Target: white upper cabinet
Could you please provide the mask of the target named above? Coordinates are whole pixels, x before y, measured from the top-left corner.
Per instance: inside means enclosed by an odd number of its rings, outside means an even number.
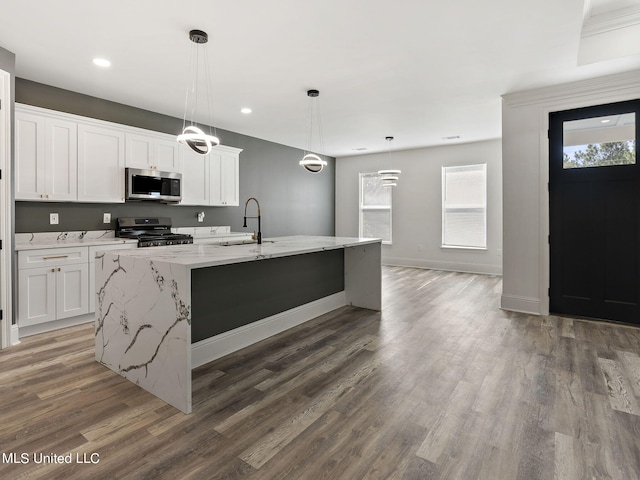
[[[45,175],[46,169],[44,155],[44,117],[16,111],[15,117],[15,199],[20,200],[44,200],[45,190]]]
[[[239,149],[234,149],[230,147],[222,147],[218,146],[216,150],[210,154],[211,158],[210,178],[211,190],[210,204],[218,206],[239,206]]]
[[[40,115],[16,109],[15,132],[15,150],[16,154],[15,169],[15,199],[20,200],[61,201],[77,201],[77,126],[75,122],[53,116]]]
[[[182,172],[182,198],[181,205],[226,206],[239,206],[239,155],[242,149],[220,145],[213,148],[211,153],[207,155],[201,155],[194,152],[188,147],[180,146]]]
[[[78,201],[87,202],[124,203],[124,191],[125,177],[124,173],[125,133],[121,130],[88,124],[78,124]]]
[[[179,145],[175,139],[175,136],[147,133],[140,133],[126,132],[126,166],[144,169],[156,169],[161,171],[176,172],[180,172],[180,162]]]
[[[198,154],[188,147],[180,144],[180,150],[182,169],[182,199],[179,205],[209,205],[210,188],[209,173],[209,165],[210,161],[208,155],[202,155]]]
[[[183,145],[178,144],[174,135],[166,134],[16,103],[15,112],[15,199],[20,200],[45,201],[71,201],[101,203],[121,203],[125,201],[125,167],[129,167],[182,173],[182,205],[215,206],[239,206],[239,156],[242,149],[220,145],[214,147],[209,155],[200,155]]]

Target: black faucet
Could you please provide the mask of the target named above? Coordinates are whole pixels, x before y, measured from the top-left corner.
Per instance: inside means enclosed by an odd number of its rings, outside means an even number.
[[[257,243],[262,245],[261,222],[261,215],[260,206],[258,200],[254,197],[249,197],[245,203],[244,220],[243,227],[247,228],[247,218],[257,218],[258,222]],[[250,200],[254,200],[257,206],[258,210],[257,216],[247,217],[246,212],[247,214],[247,207]]]

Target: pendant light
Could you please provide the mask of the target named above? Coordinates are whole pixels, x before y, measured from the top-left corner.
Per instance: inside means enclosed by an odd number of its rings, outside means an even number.
[[[309,129],[307,139],[307,149],[302,159],[299,163],[302,166],[310,173],[320,173],[327,164],[327,162],[319,157],[319,156],[310,152],[312,146],[313,128],[314,105],[316,106],[315,111],[317,117],[319,144],[321,154],[324,150],[322,131],[318,100],[313,101],[319,96],[319,90],[312,89],[307,91],[307,95],[309,98]]]
[[[206,134],[197,124],[194,119],[199,103],[202,99],[198,99],[198,83],[200,70],[199,59],[199,54],[202,53],[204,58],[204,77],[206,92],[206,99],[209,117],[208,120],[212,124],[212,96],[210,90],[209,70],[207,54],[207,50],[205,45],[208,41],[208,34],[200,30],[191,30],[189,33],[189,39],[193,42],[190,59],[189,72],[189,82],[186,91],[182,133],[177,137],[177,141],[188,146],[197,153],[202,155],[206,155],[210,152],[212,148],[220,143],[219,139],[211,132],[211,126],[209,126],[209,134]],[[187,124],[187,117],[189,114],[189,124]]]
[[[395,169],[385,169],[383,170],[379,170],[378,173],[381,177],[383,187],[393,187],[397,186],[397,182],[402,171]],[[388,143],[388,156],[391,163],[391,141],[395,138],[391,136],[388,136],[384,138]]]

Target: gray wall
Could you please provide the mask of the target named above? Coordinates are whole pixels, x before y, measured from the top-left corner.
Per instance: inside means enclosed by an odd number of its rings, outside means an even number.
[[[152,203],[130,202],[122,204],[101,204],[38,202],[15,202],[15,233],[55,231],[97,230],[114,227],[116,218],[120,216],[170,216],[174,226],[230,225],[232,231],[243,231],[244,200],[252,196],[259,199],[262,211],[262,230],[265,237],[302,234],[317,235],[334,235],[335,193],[335,159],[327,157],[328,165],[321,174],[311,175],[297,164],[304,154],[301,150],[233,132],[217,129],[222,144],[243,149],[240,155],[240,207],[185,207]],[[183,120],[17,78],[15,96],[17,102],[166,133],[177,134],[182,128]],[[49,215],[52,211],[60,214],[60,225],[49,225]],[[112,223],[110,227],[101,222],[104,212],[112,213]],[[205,211],[205,221],[199,224],[195,218],[198,211]],[[252,223],[247,230],[255,229]]]
[[[488,141],[392,152],[391,157],[387,152],[375,154],[337,158],[336,187],[336,236],[357,236],[359,224],[359,172],[374,172],[380,169],[391,168],[402,170],[397,186],[392,191],[392,245],[382,245],[382,259],[384,264],[488,274],[500,274],[502,270],[502,181],[501,140]],[[442,166],[464,165],[487,163],[487,250],[477,250],[446,248],[441,247]]]

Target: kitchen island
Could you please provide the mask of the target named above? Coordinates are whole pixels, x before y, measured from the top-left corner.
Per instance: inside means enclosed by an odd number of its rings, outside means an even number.
[[[191,369],[345,305],[351,305],[376,310],[381,310],[381,239],[308,236],[291,236],[264,240],[263,244],[217,245],[183,245],[111,252],[99,256],[96,261],[97,304],[95,334],[96,360],[185,413],[191,413]]]

